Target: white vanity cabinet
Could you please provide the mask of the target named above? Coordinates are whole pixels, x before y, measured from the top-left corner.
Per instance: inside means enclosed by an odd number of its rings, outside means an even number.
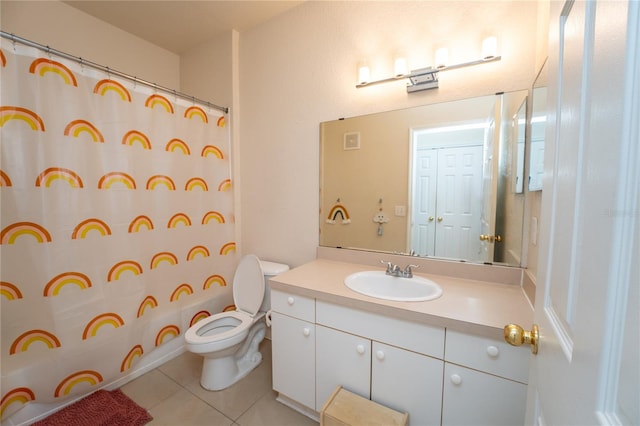
[[[526,405],[528,366],[530,349],[525,347],[513,347],[501,341],[459,332],[447,329],[446,338],[442,418],[442,425],[523,425]]]
[[[287,398],[315,411],[315,323],[315,300],[279,291],[271,291],[272,351],[273,388]]]
[[[348,308],[338,305],[316,301],[316,410],[320,411],[324,403],[338,385],[342,385],[345,389],[398,411],[409,413],[409,423],[413,425],[440,425],[441,412],[443,365],[442,357],[444,346],[444,329]]]

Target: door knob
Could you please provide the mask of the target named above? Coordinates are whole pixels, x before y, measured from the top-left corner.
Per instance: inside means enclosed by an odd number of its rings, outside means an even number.
[[[533,324],[531,331],[525,331],[521,326],[514,324],[509,324],[504,327],[504,338],[506,342],[514,346],[519,346],[524,343],[531,344],[531,350],[533,354],[538,354],[539,330],[537,325]]]
[[[442,218],[441,216],[437,218],[438,223],[439,222],[442,222],[443,220],[443,216]]]
[[[428,219],[429,223],[430,222],[434,221],[434,217],[432,216],[431,215]]]
[[[481,234],[478,238],[482,241],[487,241],[491,243],[498,242],[502,242],[502,238],[501,235],[495,235],[497,236]]]

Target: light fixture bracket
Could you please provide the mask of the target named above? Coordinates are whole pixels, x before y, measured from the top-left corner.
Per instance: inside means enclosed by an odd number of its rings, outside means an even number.
[[[411,71],[412,72],[405,77],[409,79],[407,86],[407,92],[410,93],[430,89],[438,88],[439,82],[439,70],[432,67],[429,67]]]

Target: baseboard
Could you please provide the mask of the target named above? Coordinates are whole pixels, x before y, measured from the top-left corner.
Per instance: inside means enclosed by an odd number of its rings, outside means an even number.
[[[319,415],[316,411],[304,406],[293,400],[279,393],[275,400],[290,408],[308,417],[317,422],[321,421],[320,420]]]

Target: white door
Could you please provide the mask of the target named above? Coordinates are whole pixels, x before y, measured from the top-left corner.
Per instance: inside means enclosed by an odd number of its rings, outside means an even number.
[[[437,190],[436,231],[435,256],[445,258],[472,260],[479,260],[480,250],[480,221],[482,206],[482,171],[483,163],[482,146],[471,146],[442,149],[438,150],[438,175]]]
[[[549,107],[543,198],[542,227],[535,307],[535,320],[540,328],[539,355],[531,357],[527,417],[532,424],[564,425],[577,424],[640,424],[640,352],[639,348],[640,256],[640,132],[638,123],[640,115],[640,2],[606,1],[551,2],[549,68]]]
[[[435,253],[435,236],[436,224],[435,220],[436,212],[436,191],[438,151],[430,148],[422,148],[418,147],[415,152],[414,157],[413,172],[414,176],[412,200],[412,211],[411,248],[417,254],[421,256],[433,256]]]
[[[496,123],[495,117],[501,117],[501,109],[502,97],[496,97],[496,102],[493,108],[488,115],[488,123],[485,132],[483,151],[483,168],[482,177],[483,181],[482,185],[483,203],[481,217],[481,223],[480,234],[487,235],[495,235],[497,196],[498,168],[498,164],[499,132],[495,130],[500,128],[500,122]],[[480,243],[481,250],[480,259],[484,262],[492,262],[494,258],[494,243],[485,240]]]

